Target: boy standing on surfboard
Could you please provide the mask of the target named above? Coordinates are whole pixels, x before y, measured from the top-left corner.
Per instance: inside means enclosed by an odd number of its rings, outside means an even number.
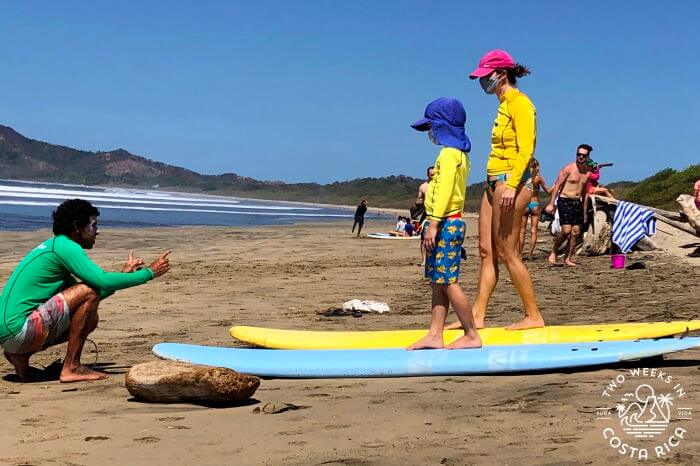
[[[481,347],[482,343],[476,329],[469,303],[458,282],[461,257],[460,253],[465,234],[465,225],[461,217],[464,206],[469,165],[468,152],[472,146],[465,132],[466,113],[461,102],[454,98],[443,97],[432,102],[426,107],[424,118],[410,125],[418,131],[427,131],[431,141],[442,147],[435,163],[434,176],[428,185],[424,203],[427,219],[422,246],[426,253],[425,276],[432,281],[432,315],[429,333],[425,337],[409,346],[408,350],[432,348],[460,349]],[[450,303],[464,329],[464,335],[445,347],[443,337],[443,329]]]

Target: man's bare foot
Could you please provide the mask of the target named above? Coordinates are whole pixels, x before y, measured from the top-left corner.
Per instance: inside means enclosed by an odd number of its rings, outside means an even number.
[[[579,265],[569,259],[565,259],[564,264],[567,266],[572,267],[576,267]]]
[[[423,338],[414,343],[406,348],[406,350],[431,349],[443,349],[444,345],[442,334],[438,335],[434,335],[428,334]]]
[[[60,375],[60,382],[65,383],[84,381],[89,381],[109,378],[106,374],[94,371],[83,365],[81,365],[73,369],[63,368]]]
[[[27,382],[29,379],[29,360],[30,354],[14,354],[4,351],[4,356],[14,367],[18,377],[21,382]]]
[[[553,252],[551,252],[548,258],[549,263],[553,265],[556,265],[556,254],[553,250]]]
[[[545,326],[543,319],[541,318],[536,319],[528,317],[526,317],[521,321],[506,327],[505,326],[506,330],[523,330],[533,328],[540,328]]]
[[[445,345],[445,349],[461,349],[478,348],[482,347],[482,343],[481,339],[478,334],[474,336],[466,335],[459,338],[446,346]]]

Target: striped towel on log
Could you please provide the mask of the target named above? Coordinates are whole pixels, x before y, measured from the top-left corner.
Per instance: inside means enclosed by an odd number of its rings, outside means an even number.
[[[623,201],[618,204],[613,217],[612,238],[612,242],[618,246],[622,253],[628,253],[637,242],[645,236],[656,234],[656,220],[653,216],[653,212],[633,203]]]

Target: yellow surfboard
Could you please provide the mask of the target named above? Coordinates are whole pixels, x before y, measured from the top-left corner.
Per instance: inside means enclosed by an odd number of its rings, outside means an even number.
[[[548,326],[541,328],[515,331],[497,327],[481,329],[479,333],[485,345],[504,345],[566,343],[597,341],[628,340],[663,337],[700,329],[700,320],[685,321],[558,326]],[[373,349],[406,347],[426,335],[427,330],[353,331],[306,331],[286,330],[246,326],[233,326],[229,332],[232,337],[242,342],[260,347],[280,349]],[[444,341],[448,344],[463,334],[462,330],[445,330]]]

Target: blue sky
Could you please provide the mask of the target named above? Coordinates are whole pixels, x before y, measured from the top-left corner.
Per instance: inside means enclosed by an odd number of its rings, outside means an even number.
[[[466,77],[484,51],[503,47],[533,72],[519,83],[538,108],[538,154],[549,184],[563,164],[573,160],[576,146],[584,141],[594,146],[593,159],[616,163],[603,172],[602,181],[641,179],[665,167],[682,168],[700,161],[697,138],[700,121],[695,87],[700,71],[697,23],[700,7],[695,1],[576,2],[356,1],[182,1],[121,1],[3,2],[0,29],[2,45],[0,121],[29,137],[87,150],[108,150],[121,147],[139,155],[206,173],[233,172],[258,179],[326,182],[392,174],[423,175],[424,168],[435,160],[436,148],[408,125],[421,116],[427,102],[441,96],[455,96],[464,102],[468,116],[467,130],[473,142],[471,183],[483,180],[491,126],[498,102]]]

